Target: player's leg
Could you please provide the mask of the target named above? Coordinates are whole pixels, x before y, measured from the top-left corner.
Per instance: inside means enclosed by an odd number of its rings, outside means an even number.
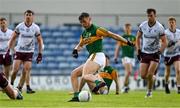
[[[10,55],[6,56],[5,56],[4,60],[3,71],[4,72],[7,79],[9,80],[9,76],[12,68],[12,56]]]
[[[26,74],[28,73],[24,72],[24,68],[22,71],[21,77],[20,75],[20,79],[17,87],[19,90],[20,91],[22,92],[22,89],[24,85],[26,78]]]
[[[3,65],[3,72],[4,72],[7,79],[8,81],[9,79],[9,78],[12,67],[11,65]]]
[[[22,61],[20,60],[14,60],[13,63],[12,73],[11,78],[11,85],[13,85],[16,78],[16,76],[20,67],[20,66],[22,63]]]
[[[23,97],[20,92],[12,87],[8,82],[3,73],[0,73],[0,87],[3,88],[4,92],[10,97],[8,98],[15,99],[23,99]]]
[[[78,100],[79,88],[79,83],[78,79],[81,75],[82,76],[83,65],[80,65],[80,66],[73,70],[71,74],[71,82],[73,90],[74,97],[73,95],[73,97],[70,101],[70,102],[73,101],[80,101]]]
[[[26,75],[26,90],[27,88],[26,92],[29,93],[35,93],[35,92],[30,86],[31,73],[31,69]]]
[[[175,69],[176,73],[176,80],[177,84],[178,94],[180,94],[180,59],[179,61],[175,61],[174,64]]]
[[[35,91],[31,89],[30,84],[31,71],[32,65],[32,61],[25,61],[23,65],[24,65],[23,70],[24,72],[22,73],[26,73],[26,80],[25,78],[26,82],[26,90],[27,88],[26,93],[31,93],[29,94],[34,93],[35,93]]]
[[[146,97],[151,97],[152,95],[153,81],[153,76],[157,68],[159,63],[154,61],[151,61],[148,69],[147,80],[147,89],[148,89]]]
[[[170,70],[170,65],[165,65],[165,75],[164,73],[165,81],[165,91],[168,95],[170,92],[169,88],[169,84]]]
[[[145,63],[140,63],[140,70],[141,78],[145,80],[147,79],[147,75],[149,66],[149,64]]]
[[[94,75],[93,74],[100,69],[100,65],[95,62],[88,60],[87,60],[85,64],[84,64],[82,77],[84,81],[85,80],[87,82],[92,82],[96,84],[96,88],[92,91],[94,92],[98,91],[101,86],[106,86],[104,85],[106,84],[101,81]]]
[[[124,86],[122,90],[124,90],[121,92],[128,93],[129,87],[129,78],[131,74],[132,70],[132,64],[130,63],[123,63],[125,69],[125,73]]]

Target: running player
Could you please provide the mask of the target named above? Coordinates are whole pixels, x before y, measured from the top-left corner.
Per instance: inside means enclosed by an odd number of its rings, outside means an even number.
[[[14,99],[22,100],[23,98],[23,97],[21,93],[18,89],[15,89],[10,85],[3,72],[0,72],[0,86],[3,90],[9,97],[9,98]]]
[[[133,66],[135,65],[134,52],[135,48],[127,45],[128,44],[125,44],[121,42],[117,42],[117,43],[114,56],[114,60],[117,65],[118,62],[118,58],[117,60],[119,53],[119,49],[121,46],[122,50],[122,63],[125,69],[125,73],[124,86],[122,90],[123,93],[128,93],[129,89],[129,78],[132,72]],[[124,31],[125,33],[121,36],[124,38],[135,43],[135,41],[136,37],[131,34],[131,24],[127,23],[127,25],[126,23],[124,27]]]
[[[125,39],[118,35],[104,29],[104,28],[96,26],[97,25],[93,24],[92,25],[91,18],[88,13],[81,13],[80,17],[79,15],[79,20],[81,24],[85,29],[82,34],[80,40],[79,44],[75,47],[72,54],[73,54],[73,57],[77,58],[78,56],[78,52],[85,44],[89,53],[89,57],[85,63],[83,67],[82,76],[82,83],[81,83],[83,86],[83,83],[88,82],[92,82],[96,84],[96,86],[93,91],[94,92],[98,91],[100,88],[105,86],[106,84],[98,79],[95,75],[92,75],[96,72],[101,68],[104,68],[105,66],[105,56],[103,52],[103,48],[102,41],[104,37],[110,37],[116,40],[121,41],[128,44],[129,45],[133,46],[133,43]],[[72,98],[72,101],[77,100],[78,100],[77,96],[79,91],[76,91],[75,94],[77,94],[76,96]]]
[[[165,58],[164,57],[165,69],[165,91],[168,95],[170,92],[169,88],[168,86],[170,74],[170,68],[172,64],[174,65],[176,74],[176,79],[178,91],[179,95],[180,93],[180,30],[176,28],[176,19],[174,17],[170,17],[168,21],[169,28],[165,30],[165,33],[167,37],[168,43],[168,45],[166,49],[165,50],[164,54]]]
[[[4,72],[7,79],[9,80],[9,76],[11,68],[12,62],[12,57],[9,52],[11,51],[8,51],[8,42],[10,39],[13,32],[13,31],[7,28],[7,22],[6,18],[0,18],[0,65],[3,65],[3,72]]]
[[[139,27],[139,29],[137,33],[136,43],[137,49],[136,48],[138,56],[140,59],[141,60],[140,67],[141,78],[147,80],[147,93],[145,97],[152,97],[153,78],[153,76],[158,66],[160,58],[160,54],[163,52],[167,45],[166,39],[163,26],[156,20],[156,11],[157,10],[149,8],[151,9],[147,9],[147,13],[148,21],[144,21]],[[141,40],[142,42],[142,47],[141,44]],[[142,37],[142,41],[141,39]],[[159,44],[161,43],[161,45]],[[161,42],[160,41],[161,39]]]
[[[11,81],[12,86],[16,77],[16,76],[21,65],[22,63],[23,65],[23,73],[21,73],[26,75],[21,75],[25,77],[24,79],[20,81],[18,85],[18,89],[21,90],[24,84],[26,76],[30,74],[31,70],[32,63],[32,59],[35,47],[35,39],[37,39],[38,47],[39,45],[38,51],[38,55],[36,60],[38,64],[39,63],[40,63],[42,59],[43,41],[40,31],[40,29],[38,25],[37,25],[33,22],[34,16],[34,12],[30,10],[28,10],[24,12],[24,22],[21,23],[17,25],[14,31],[11,39],[9,43],[9,48],[13,48],[14,47],[13,44],[16,40],[17,36],[18,38],[19,36],[17,45],[15,48],[15,52],[13,68],[12,72]],[[30,85],[27,85],[27,93],[33,93],[32,88],[31,90]]]

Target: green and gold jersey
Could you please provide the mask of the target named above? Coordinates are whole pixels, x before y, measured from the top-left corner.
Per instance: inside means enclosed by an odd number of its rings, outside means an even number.
[[[90,28],[84,30],[81,36],[80,41],[80,46],[86,45],[87,50],[88,50],[90,56],[92,53],[102,52],[103,50],[102,39],[103,41],[103,36],[107,36],[108,35],[108,31],[103,28],[97,26],[93,24],[90,26]]]
[[[100,77],[104,78],[103,79],[106,83],[109,89],[111,85],[113,80],[117,78],[118,77],[118,73],[115,69],[110,66],[105,66],[107,67],[103,67],[105,68],[99,73]]]
[[[134,54],[135,48],[127,45],[127,44],[120,42],[118,42],[121,47],[122,53],[122,58],[125,57],[127,57],[134,58]],[[136,37],[132,35],[130,35],[124,34],[122,37],[134,43],[135,43],[136,39]]]

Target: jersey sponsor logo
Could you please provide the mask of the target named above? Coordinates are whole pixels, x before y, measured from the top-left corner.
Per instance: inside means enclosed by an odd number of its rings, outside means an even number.
[[[24,38],[32,38],[34,36],[32,35],[28,35],[22,34],[21,36]]]

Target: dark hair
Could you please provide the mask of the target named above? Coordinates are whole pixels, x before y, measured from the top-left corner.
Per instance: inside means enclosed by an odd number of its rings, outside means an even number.
[[[2,17],[1,19],[0,17],[0,21],[7,21],[6,18]]]
[[[156,10],[152,8],[148,8],[146,12],[148,13],[146,14],[150,14],[152,11],[155,15],[156,14]]]
[[[83,11],[79,17],[79,21],[83,20],[82,19],[90,16],[89,13],[84,12]]]
[[[27,10],[24,12],[24,16],[26,13],[32,13],[33,16],[34,14],[35,13],[31,10]]]
[[[109,61],[110,57],[106,54],[105,55],[105,56]]]
[[[175,21],[176,23],[176,21],[175,17],[171,17],[173,16],[169,17],[168,21]]]
[[[130,26],[132,25],[130,23],[126,23],[125,26],[125,27]]]

